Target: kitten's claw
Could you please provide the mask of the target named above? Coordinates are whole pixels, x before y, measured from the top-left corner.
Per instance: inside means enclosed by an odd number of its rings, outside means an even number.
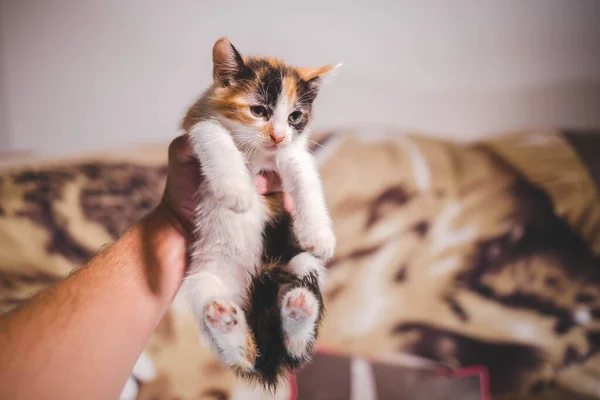
[[[329,228],[327,224],[317,226],[313,227],[309,226],[297,227],[297,238],[302,248],[324,262],[329,261],[334,255],[336,244],[336,238],[331,228]]]
[[[214,188],[214,193],[217,200],[220,203],[225,207],[237,213],[243,213],[249,210],[253,201],[255,193],[255,188],[251,186],[244,180],[239,180],[235,179],[228,181],[222,181],[217,188]]]
[[[306,289],[302,288],[297,288],[292,290],[285,295],[283,301],[283,306],[282,311],[284,316],[296,321],[301,321],[310,316],[316,315],[318,306],[318,302],[312,293]]]
[[[215,300],[207,305],[204,310],[204,321],[209,328],[224,333],[231,331],[238,323],[238,316],[241,315],[241,311],[233,302],[226,300]]]

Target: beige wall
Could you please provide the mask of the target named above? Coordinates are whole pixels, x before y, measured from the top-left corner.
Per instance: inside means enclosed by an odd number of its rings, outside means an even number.
[[[2,38],[0,61],[0,145],[2,150],[40,150],[47,153],[71,153],[80,149],[108,148],[147,141],[164,140],[174,136],[183,110],[211,79],[210,48],[216,38],[227,34],[240,50],[278,55],[295,64],[317,64],[344,61],[344,67],[319,99],[316,126],[321,127],[361,124],[393,125],[464,138],[496,131],[543,125],[600,126],[600,2],[593,0],[527,0],[508,2],[492,0],[454,1],[402,1],[398,0],[346,1],[304,0],[300,2],[253,0],[203,1],[113,0],[0,0],[0,31]]]

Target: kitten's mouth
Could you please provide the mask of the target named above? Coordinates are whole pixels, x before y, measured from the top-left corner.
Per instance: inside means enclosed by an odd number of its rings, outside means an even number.
[[[265,146],[266,149],[269,150],[273,151],[278,149],[279,145],[277,144],[270,144]]]

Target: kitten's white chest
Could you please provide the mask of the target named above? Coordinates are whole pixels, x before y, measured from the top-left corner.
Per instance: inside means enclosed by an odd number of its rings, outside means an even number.
[[[252,163],[249,168],[253,175],[257,174],[261,171],[277,171],[276,167],[275,158],[275,154],[258,154],[252,161]]]

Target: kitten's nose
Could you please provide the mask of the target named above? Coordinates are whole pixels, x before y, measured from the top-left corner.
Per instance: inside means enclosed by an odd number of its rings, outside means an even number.
[[[271,133],[270,136],[272,140],[275,144],[279,144],[280,143],[284,140],[285,136],[286,135],[275,134],[277,133]]]

